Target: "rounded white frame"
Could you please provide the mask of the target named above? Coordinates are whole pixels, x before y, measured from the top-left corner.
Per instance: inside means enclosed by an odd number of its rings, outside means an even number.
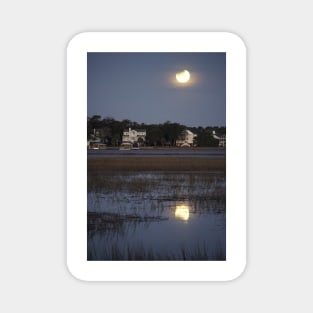
[[[227,281],[232,280],[240,276],[246,267],[246,48],[241,38],[232,33],[224,32],[87,32],[76,35],[69,43],[67,49],[67,267],[74,277],[86,281]],[[87,171],[86,152],[87,84],[87,52],[226,52],[226,117],[227,139],[226,176],[226,206],[227,210],[226,219],[226,261],[87,261]]]

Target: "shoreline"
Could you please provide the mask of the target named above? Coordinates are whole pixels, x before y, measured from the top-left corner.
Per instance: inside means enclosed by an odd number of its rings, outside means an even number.
[[[226,148],[224,147],[184,147],[186,148],[178,147],[156,147],[144,146],[146,147],[141,147],[138,149],[129,149],[132,150],[184,150],[188,151],[193,150],[226,150]],[[95,150],[99,151],[104,150],[109,150],[120,151],[120,147],[106,147],[102,149],[87,149],[87,151],[92,150],[90,151],[95,151]]]

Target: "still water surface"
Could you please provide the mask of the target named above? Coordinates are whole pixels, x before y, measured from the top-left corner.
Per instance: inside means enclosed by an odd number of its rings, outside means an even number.
[[[225,149],[156,149],[122,150],[104,149],[96,150],[88,149],[88,158],[101,157],[111,157],[113,156],[118,157],[141,156],[149,157],[149,156],[172,157],[188,157],[193,156],[191,157],[214,158],[225,158]]]

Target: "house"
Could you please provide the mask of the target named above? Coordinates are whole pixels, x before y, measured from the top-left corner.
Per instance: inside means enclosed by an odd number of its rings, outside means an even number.
[[[217,139],[218,141],[219,139],[219,147],[226,147],[226,135],[217,136],[214,130],[213,132],[212,130],[212,134],[213,138]]]
[[[177,139],[176,142],[176,146],[179,147],[192,147],[196,145],[195,140],[197,136],[197,135],[193,133],[189,130],[184,130],[179,137],[178,141]]]
[[[101,142],[100,134],[99,130],[93,129],[93,134],[92,132],[89,136],[90,138],[91,139],[87,140],[87,149],[106,149],[106,144],[105,144]]]
[[[90,140],[88,141],[87,142],[87,149],[106,149],[106,144],[100,142],[100,140]]]
[[[143,144],[146,140],[146,130],[142,129],[138,129],[136,130],[134,129],[129,128],[123,131],[122,141],[122,145],[125,146],[129,145],[132,146],[136,145],[138,146],[143,145]]]
[[[219,147],[226,147],[226,135],[222,135],[221,137],[220,135],[219,143]]]

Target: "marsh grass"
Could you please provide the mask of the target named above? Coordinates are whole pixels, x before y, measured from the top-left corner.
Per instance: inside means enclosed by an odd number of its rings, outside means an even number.
[[[129,179],[129,175],[126,175],[114,173],[105,174],[104,172],[88,172],[87,179],[87,186],[88,192],[93,191],[118,191],[120,192],[125,191],[133,193],[137,193],[144,192],[150,189],[154,188],[158,185],[158,181],[148,180],[146,179],[148,178],[135,176]]]
[[[221,246],[214,247],[204,246],[200,247],[199,245],[194,248],[181,247],[181,249],[175,252],[165,252],[161,253],[153,250],[153,248],[146,248],[142,245],[133,246],[128,244],[127,246],[123,248],[116,246],[112,246],[108,248],[104,247],[101,250],[89,249],[87,254],[89,262],[90,261],[104,260],[109,261],[225,261],[226,257],[225,253]]]
[[[226,159],[220,159],[197,158],[189,157],[139,157],[131,156],[129,157],[116,157],[96,158],[88,159],[87,162],[88,173],[94,171],[100,172],[101,171],[141,171],[221,171],[226,172]]]
[[[129,222],[136,223],[143,222],[164,221],[169,219],[161,216],[142,216],[135,214],[128,214],[108,213],[100,212],[102,213],[96,212],[88,212],[87,218],[87,222],[88,230],[103,230],[107,231],[111,230],[120,229],[124,223],[131,223]]]
[[[124,172],[119,172],[114,174],[108,173],[91,173],[88,177],[88,212],[103,212],[119,214],[136,214],[141,217],[160,215],[171,207],[177,202],[189,203],[190,207],[191,213],[222,212],[226,204],[226,192],[225,177],[221,174],[216,174],[193,172],[180,173],[166,172],[146,172],[142,173]]]
[[[87,186],[88,192],[127,192],[133,195],[138,195],[143,193],[160,191],[158,193],[158,199],[162,193],[160,190],[165,190],[167,197],[172,199],[175,198],[185,196],[191,197],[196,192],[198,199],[201,199],[200,194],[207,199],[209,195],[215,199],[219,199],[221,200],[225,198],[225,187],[222,182],[226,180],[223,174],[214,174],[202,172],[159,172],[151,175],[139,172],[123,172],[121,171],[113,173],[100,172],[94,171],[96,172],[88,172],[87,181]]]

